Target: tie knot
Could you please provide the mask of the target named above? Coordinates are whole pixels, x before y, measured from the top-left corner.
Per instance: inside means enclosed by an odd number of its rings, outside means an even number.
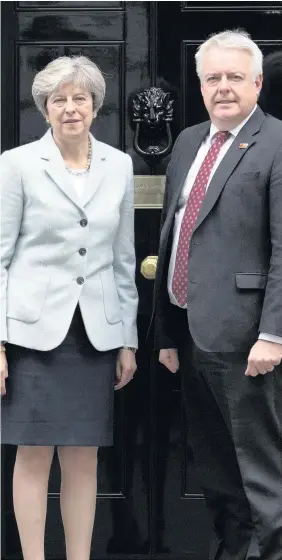
[[[230,135],[230,132],[228,131],[219,131],[213,135],[212,140],[212,144],[216,143],[218,145],[223,145]]]

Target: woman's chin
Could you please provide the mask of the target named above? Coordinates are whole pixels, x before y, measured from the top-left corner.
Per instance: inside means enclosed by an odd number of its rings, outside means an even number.
[[[85,135],[87,132],[85,128],[78,130],[67,130],[62,131],[62,137],[66,139],[77,138],[78,138]]]

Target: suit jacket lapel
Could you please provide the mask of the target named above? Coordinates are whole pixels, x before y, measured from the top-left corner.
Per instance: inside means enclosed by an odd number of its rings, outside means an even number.
[[[173,192],[167,216],[166,222],[170,224],[176,211],[178,201],[182,191],[187,175],[194,160],[201,144],[208,133],[210,126],[210,122],[205,122],[198,127],[189,140],[187,144],[183,144],[183,148],[174,166],[176,170],[172,180],[172,186]]]
[[[194,230],[195,231],[200,225],[212,209],[219,197],[228,179],[246,153],[256,141],[256,136],[260,129],[264,119],[264,114],[259,107],[239,132],[213,176],[208,188],[206,196],[200,209]],[[247,148],[240,148],[240,144],[247,144]]]
[[[83,194],[81,199],[75,190],[72,186],[69,173],[67,171],[59,149],[55,143],[50,129],[39,142],[40,154],[41,158],[44,162],[46,172],[49,176],[67,196],[71,201],[81,208],[85,206],[91,199],[101,184],[103,176],[105,170],[106,156],[104,152],[103,144],[99,142],[90,134],[92,149],[92,156],[91,163]]]
[[[49,176],[65,194],[70,200],[78,206],[81,207],[81,201],[75,190],[71,185],[70,176],[65,167],[65,165],[59,149],[55,143],[52,136],[51,129],[49,129],[39,142],[40,152],[41,158],[44,162],[46,172]]]
[[[92,147],[92,157],[89,172],[86,183],[85,188],[81,201],[82,206],[86,206],[87,204],[92,198],[100,186],[102,182],[106,167],[107,159],[103,143],[97,141],[92,135],[90,135]]]

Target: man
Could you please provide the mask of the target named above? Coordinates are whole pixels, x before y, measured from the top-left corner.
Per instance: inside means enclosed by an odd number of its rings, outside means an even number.
[[[168,168],[154,299],[155,331],[155,346],[159,351],[159,361],[172,372],[180,371],[189,425],[189,434],[205,497],[219,543],[213,560],[282,560],[282,554],[282,290],[282,122],[264,114],[256,104],[262,86],[262,52],[245,32],[227,31],[210,38],[201,45],[196,55],[196,61],[203,99],[211,120],[184,130],[177,139]]]

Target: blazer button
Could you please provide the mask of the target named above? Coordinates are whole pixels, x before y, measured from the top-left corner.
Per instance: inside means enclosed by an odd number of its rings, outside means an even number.
[[[78,251],[81,256],[84,256],[86,253],[86,249],[84,248],[80,248],[79,251]]]
[[[76,280],[79,285],[82,285],[84,282],[84,278],[82,277],[78,277],[77,280]]]
[[[87,219],[84,218],[80,220],[80,224],[82,227],[86,227],[88,223]]]

